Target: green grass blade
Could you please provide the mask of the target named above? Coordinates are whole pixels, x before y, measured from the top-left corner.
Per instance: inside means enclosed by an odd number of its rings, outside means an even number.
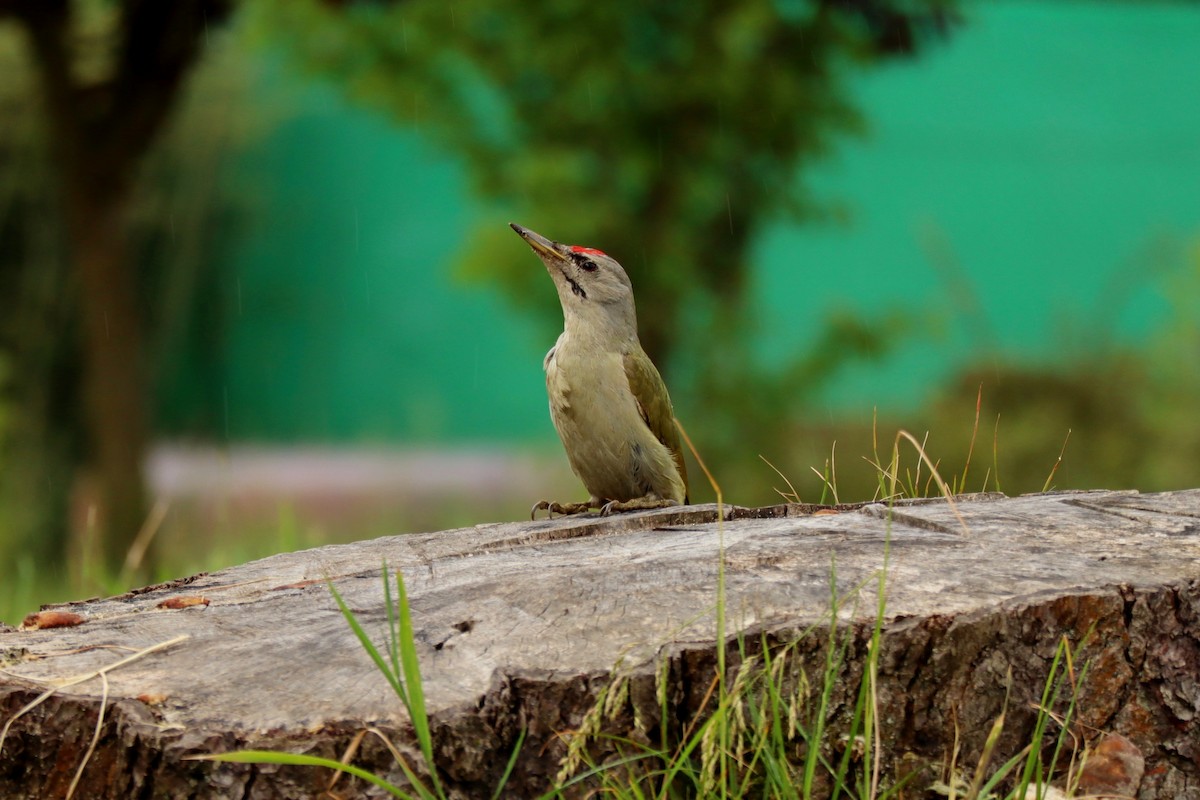
[[[678,752],[673,756],[664,773],[664,794],[667,787],[672,786],[677,778],[682,775],[691,775],[692,767],[690,760],[691,754],[698,748],[709,725],[714,724],[712,716],[694,731],[690,739],[682,743]]]
[[[527,733],[527,729],[522,729],[515,744],[504,771],[500,779],[492,796],[492,800],[499,800],[506,784],[514,768],[525,739]]]
[[[1056,773],[1061,755],[1071,736],[1070,731],[1075,715],[1078,698],[1078,687],[1086,680],[1089,664],[1084,664],[1078,675],[1077,679],[1070,685],[1070,698],[1066,712],[1061,721],[1058,735],[1047,773],[1051,775]],[[1090,629],[1073,652],[1064,638],[1063,647],[1068,651],[1067,655],[1072,663],[1077,660],[1078,650],[1090,636]],[[1063,677],[1069,677],[1070,673],[1069,668]]]
[[[1018,795],[1023,794],[1028,786],[1035,781],[1040,784],[1045,782],[1045,778],[1041,756],[1041,747],[1049,717],[1047,710],[1052,708],[1058,696],[1060,680],[1059,672],[1064,653],[1063,645],[1061,642],[1054,655],[1046,682],[1044,686],[1034,730],[1030,739],[1030,748],[1018,786]]]
[[[331,580],[327,580],[330,591],[348,624],[363,648],[375,664],[380,673],[387,679],[393,690],[402,701],[411,718],[412,712],[407,695],[398,673],[392,671],[338,591]]]
[[[387,562],[385,558],[382,563],[382,578],[385,600],[385,608],[387,616],[387,637],[385,643],[392,666],[392,672],[397,675],[402,674],[399,656],[399,647],[400,635],[395,603],[392,597]]]
[[[220,754],[199,756],[194,760],[201,760],[231,763],[292,765],[329,768],[357,777],[383,789],[401,800],[417,800],[416,798],[385,780],[364,769],[335,760],[309,755],[269,751],[247,750]]]
[[[820,749],[824,738],[827,719],[836,678],[846,657],[849,648],[850,634],[843,636],[840,645],[838,634],[838,610],[841,605],[837,595],[836,570],[836,560],[831,558],[830,581],[830,624],[821,692],[814,719],[814,729],[805,736],[808,746],[805,757],[802,787],[802,796],[812,797],[817,766],[821,762]],[[840,783],[845,771],[840,768],[836,781]],[[844,758],[844,767],[848,768],[848,758]]]
[[[1026,757],[1028,748],[1023,749],[999,767],[995,773],[979,788],[978,797],[989,797],[993,792],[1007,777]]]
[[[445,796],[438,777],[433,754],[432,739],[427,713],[411,615],[411,611],[402,574],[398,569],[395,574],[396,578],[396,610],[399,626],[398,644],[400,661],[407,693],[406,703],[418,742],[438,796]]]

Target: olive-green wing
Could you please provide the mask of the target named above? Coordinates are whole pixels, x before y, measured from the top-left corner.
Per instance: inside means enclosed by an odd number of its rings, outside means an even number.
[[[623,355],[624,370],[641,416],[653,434],[670,452],[677,466],[685,488],[685,504],[690,503],[687,473],[679,435],[674,419],[673,410],[667,389],[658,371],[645,353],[640,351]]]

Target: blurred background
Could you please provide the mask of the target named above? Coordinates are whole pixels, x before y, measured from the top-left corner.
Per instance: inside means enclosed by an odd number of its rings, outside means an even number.
[[[898,430],[909,430],[959,488],[1021,493],[1049,487],[1169,490],[1200,485],[1200,5],[1188,2],[951,2],[947,0],[698,0],[688,3],[480,0],[0,0],[0,620],[13,624],[34,607],[328,542],[524,518],[534,501],[582,499],[548,418],[540,362],[562,327],[556,295],[540,263],[506,225],[515,220],[554,239],[601,248],[623,262],[635,285],[643,344],[665,374],[680,418],[730,503],[858,501],[875,497]],[[924,491],[928,472],[906,445],[899,472],[909,491]],[[692,462],[693,501],[715,496]]]

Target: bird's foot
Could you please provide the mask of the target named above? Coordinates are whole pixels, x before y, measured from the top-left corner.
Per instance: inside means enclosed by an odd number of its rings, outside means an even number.
[[[603,505],[600,512],[604,516],[618,512],[653,509],[680,505],[676,500],[665,499],[654,496],[645,496],[627,501],[611,501]]]
[[[543,500],[535,504],[531,510],[531,519],[536,519],[537,512],[544,510],[548,512],[548,518],[553,518],[554,514],[564,515],[568,515],[580,513],[588,511],[593,505],[588,502],[583,502],[562,504]]]

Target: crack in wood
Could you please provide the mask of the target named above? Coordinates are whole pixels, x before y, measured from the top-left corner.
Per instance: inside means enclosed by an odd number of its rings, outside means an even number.
[[[952,536],[958,539],[964,538],[964,533],[959,526],[951,526],[929,519],[897,511],[895,507],[889,508],[878,503],[862,508],[862,513],[872,517],[918,530]]]

